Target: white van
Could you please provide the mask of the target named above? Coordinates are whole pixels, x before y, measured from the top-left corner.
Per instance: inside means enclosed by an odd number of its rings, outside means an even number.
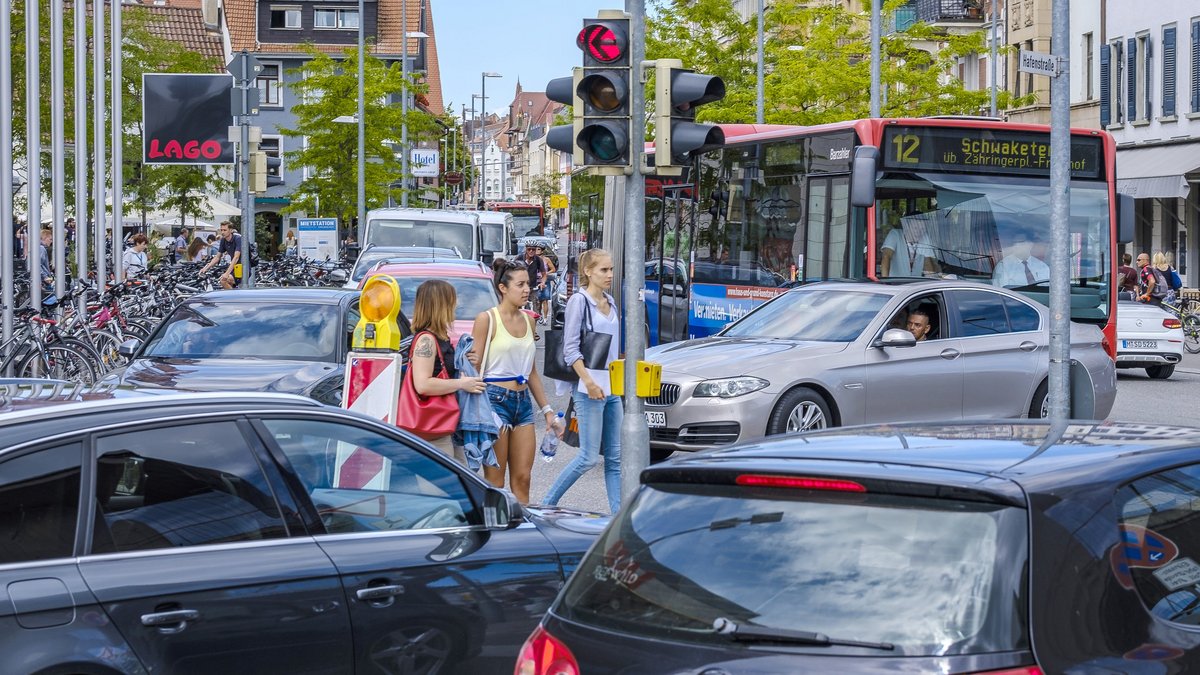
[[[364,248],[371,246],[398,247],[434,247],[455,250],[463,259],[480,260],[483,252],[480,219],[476,212],[433,209],[395,208],[381,208],[367,212],[366,227],[362,244]]]
[[[496,258],[507,258],[516,254],[514,220],[511,213],[496,211],[477,211],[476,213],[480,221],[482,233],[482,246],[483,256],[482,261],[489,264]]]

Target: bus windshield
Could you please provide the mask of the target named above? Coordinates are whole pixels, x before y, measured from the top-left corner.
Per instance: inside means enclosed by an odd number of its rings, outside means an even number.
[[[445,248],[455,250],[464,258],[474,258],[473,235],[473,228],[469,223],[404,219],[381,219],[368,221],[368,245],[383,246],[416,246]]]
[[[1048,305],[1049,294],[1050,194],[1044,179],[951,174],[886,172],[877,185],[876,220],[876,272],[879,278],[952,276],[1014,289]],[[1072,319],[1105,321],[1107,317],[1111,243],[1109,233],[1109,203],[1107,185],[1101,181],[1073,180],[1071,186],[1071,216],[1069,232]]]

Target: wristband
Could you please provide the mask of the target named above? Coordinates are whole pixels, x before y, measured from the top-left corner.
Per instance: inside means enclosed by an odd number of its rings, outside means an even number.
[[[550,414],[554,413],[552,406],[546,404],[539,410],[543,415]]]

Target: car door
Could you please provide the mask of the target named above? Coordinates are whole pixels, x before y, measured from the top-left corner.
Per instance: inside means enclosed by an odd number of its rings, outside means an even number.
[[[965,418],[1006,418],[1019,417],[1028,412],[1035,389],[1048,370],[1048,335],[1041,329],[1040,313],[1027,303],[997,291],[981,289],[947,291],[949,306],[953,316],[953,328],[961,340],[965,370],[971,383],[964,391],[963,414]]]
[[[909,309],[924,308],[937,323],[928,338],[910,347],[884,347],[868,343],[864,360],[866,376],[865,423],[958,419],[961,415],[965,373],[961,342],[957,337],[947,336],[945,304],[940,292],[915,297],[904,304],[896,315],[901,318],[900,328]],[[894,325],[894,318],[877,330],[877,336]]]
[[[149,670],[167,673],[278,672],[301,673],[352,672],[349,614],[333,563],[306,532],[294,532],[299,519],[281,507],[241,424],[231,418],[171,424],[165,423],[98,435],[93,445],[96,491],[90,553],[79,560],[83,576],[111,619]]]
[[[497,672],[511,669],[514,656],[557,593],[563,579],[557,554],[546,538],[528,523],[502,531],[484,528],[481,507],[468,484],[479,482],[429,446],[336,419],[318,420],[280,417],[261,419],[260,430],[288,460],[328,532],[315,538],[338,567],[349,600],[358,672]]]

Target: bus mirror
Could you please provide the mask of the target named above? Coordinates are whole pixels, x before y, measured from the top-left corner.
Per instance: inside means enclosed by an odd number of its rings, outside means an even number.
[[[1123,244],[1130,243],[1134,240],[1135,220],[1135,199],[1132,195],[1121,193],[1117,193],[1117,244]]]
[[[851,203],[853,207],[871,208],[875,202],[876,175],[879,156],[879,149],[873,146],[859,146],[855,148],[852,167],[851,184]]]

